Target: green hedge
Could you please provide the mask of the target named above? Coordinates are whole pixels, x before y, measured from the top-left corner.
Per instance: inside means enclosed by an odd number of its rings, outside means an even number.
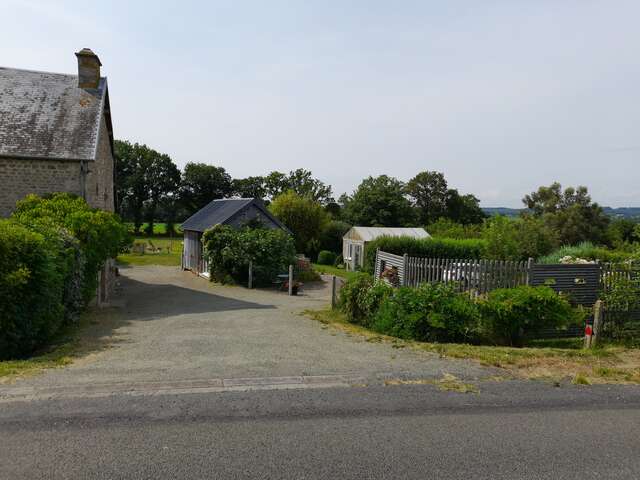
[[[350,322],[367,326],[378,332],[401,338],[435,342],[465,342],[504,345],[520,345],[526,337],[532,337],[541,330],[548,328],[561,328],[584,320],[583,311],[572,308],[567,299],[545,286],[535,287],[524,286],[491,292],[488,297],[477,301],[465,294],[457,293],[455,286],[440,284],[424,284],[417,288],[403,287],[393,289],[382,282],[374,282],[370,274],[360,273],[349,279],[342,288],[339,306]]]
[[[486,249],[486,241],[479,239],[436,239],[432,238],[426,239],[416,239],[412,237],[405,236],[399,237],[389,237],[383,236],[367,244],[365,255],[365,272],[374,273],[376,249],[379,249],[386,252],[398,255],[407,254],[411,256],[435,258],[474,259],[478,259],[482,258]]]
[[[26,354],[44,342],[54,334],[62,323],[64,318],[64,309],[63,298],[64,294],[65,262],[61,250],[61,243],[55,239],[49,239],[14,222],[3,219],[0,223],[0,359],[12,358]]]
[[[108,258],[115,257],[128,239],[126,228],[114,214],[92,209],[80,198],[67,194],[55,194],[44,198],[31,195],[20,201],[11,219],[0,221],[0,358],[12,358],[26,355],[47,342],[64,324],[73,322],[95,293],[98,273]]]

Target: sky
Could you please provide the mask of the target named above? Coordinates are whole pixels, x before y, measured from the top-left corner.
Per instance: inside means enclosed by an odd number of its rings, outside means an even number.
[[[69,73],[78,71],[74,52],[88,46],[101,57],[103,75],[108,77],[115,136],[168,153],[180,167],[191,161],[223,166],[234,178],[305,168],[333,188],[335,196],[353,191],[366,176],[386,174],[406,181],[422,170],[443,171],[451,187],[480,197],[482,206],[520,207],[523,195],[557,180],[564,185],[587,185],[595,201],[608,206],[640,206],[640,3],[636,0],[551,0],[459,1],[397,0],[141,1],[1,0],[0,66]]]

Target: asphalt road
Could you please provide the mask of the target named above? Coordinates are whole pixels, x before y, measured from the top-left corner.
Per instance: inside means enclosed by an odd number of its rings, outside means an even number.
[[[54,400],[6,401],[0,404],[0,479],[171,479],[175,478],[346,479],[605,479],[640,479],[640,389],[636,387],[557,387],[537,382],[484,382],[478,395],[438,391],[431,385],[382,386],[226,392],[222,393],[117,395],[95,398],[80,397]]]

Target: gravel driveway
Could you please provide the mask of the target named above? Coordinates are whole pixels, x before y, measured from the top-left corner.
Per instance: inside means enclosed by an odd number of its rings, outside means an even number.
[[[406,349],[393,348],[390,344],[368,342],[363,338],[346,334],[307,318],[300,313],[306,309],[324,308],[330,302],[327,283],[311,286],[301,296],[293,297],[271,290],[250,290],[240,287],[219,286],[173,267],[146,266],[122,268],[117,306],[99,314],[102,323],[93,327],[89,333],[105,346],[65,368],[47,371],[40,375],[0,387],[0,394],[58,389],[132,388],[136,385],[162,386],[191,385],[228,386],[241,385],[248,380],[255,385],[306,382],[331,383],[332,376],[367,379],[384,377],[415,378],[439,378],[446,372],[468,380],[486,376],[488,371],[470,362],[440,359],[437,355]]]

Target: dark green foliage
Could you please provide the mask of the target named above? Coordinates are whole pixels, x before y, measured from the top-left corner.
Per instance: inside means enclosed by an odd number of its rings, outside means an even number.
[[[49,240],[42,235],[10,221],[2,220],[0,224],[0,359],[11,358],[27,354],[43,343],[54,334],[62,323],[64,316],[63,296],[65,271],[64,261],[56,256],[60,251],[61,246],[57,239]]]
[[[472,224],[464,225],[445,218],[441,218],[437,221],[424,228],[432,237],[437,238],[463,239],[476,238],[482,238],[482,224]]]
[[[191,162],[186,164],[182,174],[179,197],[180,195],[180,200],[186,211],[187,217],[201,209],[215,199],[219,199],[229,197],[233,191],[232,181],[230,175],[226,172],[224,168],[202,163],[193,163]]]
[[[460,240],[454,239],[416,239],[412,237],[381,237],[368,243],[366,247],[364,270],[373,274],[374,269],[376,249],[398,255],[402,255],[406,253],[411,256],[438,258],[467,259],[478,259],[482,258],[486,248],[486,242],[479,239],[464,239]]]
[[[344,267],[344,259],[342,254],[339,254],[336,258],[333,265],[337,267],[340,266]]]
[[[555,293],[551,288],[544,286],[537,287],[525,286],[520,286],[512,289],[501,289],[490,292],[487,299],[480,302],[480,308],[482,313],[480,329],[482,335],[486,341],[501,345],[520,346],[525,338],[533,336],[540,331],[547,328],[556,328],[561,329],[584,319],[579,310],[574,309],[566,298]]]
[[[358,273],[347,280],[340,291],[340,308],[346,315],[349,321],[355,323],[359,323],[366,319],[369,312],[364,308],[364,299],[366,294],[373,284],[373,277],[366,273]]]
[[[570,187],[563,190],[560,183],[555,182],[550,187],[540,187],[537,191],[525,196],[523,202],[533,216],[541,218],[548,227],[557,234],[560,244],[569,245],[574,245],[585,241],[589,241],[600,244],[606,241],[609,218],[598,204],[591,201],[587,188],[581,185],[577,189]]]
[[[278,274],[286,271],[289,265],[295,261],[295,249],[293,240],[290,235],[278,229],[253,229],[249,228],[235,229],[229,226],[218,225],[204,232],[203,243],[210,266],[212,280],[228,283],[230,280],[243,283],[247,281],[249,262],[253,262],[254,283],[257,285],[270,283]]]
[[[18,203],[15,211],[12,216],[16,221],[28,227],[37,229],[43,226],[66,230],[77,239],[84,257],[83,294],[86,303],[93,297],[97,284],[97,275],[107,259],[116,257],[123,247],[131,241],[126,227],[116,215],[101,210],[91,209],[83,199],[64,193],[57,193],[45,199],[31,194]]]
[[[331,220],[325,226],[320,236],[320,248],[324,250],[328,250],[337,254],[342,252],[343,240],[344,234],[352,227],[348,223],[336,220]]]
[[[319,252],[318,257],[317,263],[321,265],[333,265],[335,262],[337,255],[331,251],[323,250]]]
[[[357,226],[376,226],[401,227],[415,224],[416,218],[411,204],[405,196],[405,185],[397,179],[384,175],[376,177],[369,177],[362,181],[355,192],[350,196],[343,195],[340,199],[344,206],[342,215],[345,221]]]
[[[479,311],[476,304],[469,300],[468,296],[464,296],[456,291],[455,287],[442,284],[424,284],[417,288],[403,287],[396,289],[381,302],[378,310],[373,319],[372,328],[378,332],[406,339],[413,339],[421,341],[442,342],[467,342],[475,338],[479,317]]]

